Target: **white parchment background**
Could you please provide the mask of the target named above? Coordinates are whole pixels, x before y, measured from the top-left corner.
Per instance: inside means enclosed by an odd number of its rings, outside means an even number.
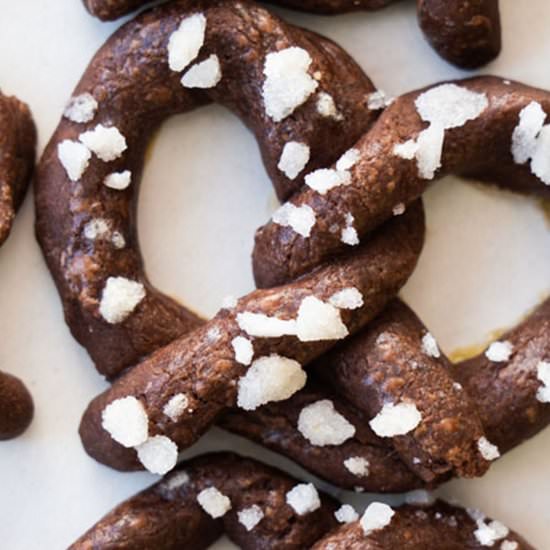
[[[82,450],[77,434],[78,419],[89,400],[106,387],[86,354],[71,337],[62,319],[60,302],[33,236],[33,203],[29,195],[10,239],[0,252],[0,368],[21,376],[28,384],[36,401],[36,418],[30,430],[19,440],[0,444],[0,543],[6,550],[57,549],[65,547],[119,501],[154,481],[150,474],[120,474],[94,463]],[[253,139],[236,118],[219,107],[210,107],[170,120],[163,129],[145,173],[140,204],[140,235],[149,271],[155,284],[205,314],[214,314],[224,295],[244,293],[252,288],[249,257],[254,229],[265,221],[276,205]],[[550,229],[535,201],[507,193],[487,190],[448,178],[427,193],[428,239],[418,268],[403,294],[428,325],[446,351],[484,341],[492,330],[512,325],[550,289]],[[16,94],[31,104],[39,130],[41,151],[60,118],[62,108],[93,54],[118,24],[103,24],[87,15],[78,0],[0,0],[0,84],[5,92]],[[325,18],[283,12],[288,19],[330,36],[350,51],[379,87],[394,95],[440,80],[464,75],[438,58],[425,43],[415,22],[414,3],[407,1],[379,13]],[[550,550],[550,433],[549,429],[500,460],[482,480],[452,482],[440,492],[483,510],[522,532],[541,550]],[[498,60],[483,71],[550,89],[550,2],[501,0],[504,29],[504,51]],[[301,474],[295,465],[216,429],[188,453],[209,449],[235,449],[261,457]],[[369,500],[369,496],[345,495],[361,509]],[[222,540],[216,548],[232,548]]]

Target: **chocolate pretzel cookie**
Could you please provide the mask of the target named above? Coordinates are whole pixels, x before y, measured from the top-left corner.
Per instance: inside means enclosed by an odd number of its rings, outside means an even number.
[[[497,57],[501,49],[501,30],[498,0],[417,0],[417,7],[419,23],[428,41],[443,58],[456,65],[465,68],[474,68],[482,66]],[[325,14],[333,14],[364,10],[377,10],[390,4],[395,0],[271,0],[271,2],[302,11]],[[148,3],[148,0],[82,0],[90,13],[104,20],[112,20],[128,13]]]
[[[440,501],[428,506],[406,505],[395,510],[382,503],[371,503],[361,518],[349,504],[338,507],[333,499],[317,491],[312,484],[301,483],[284,473],[253,460],[226,453],[200,456],[180,465],[176,470],[154,485],[120,504],[71,545],[70,550],[109,549],[144,549],[167,550],[184,548],[205,549],[225,532],[231,540],[244,550],[313,548],[317,550],[369,549],[384,550],[457,550],[483,548],[497,544],[504,550],[531,550],[531,546],[501,523],[484,517],[481,512],[464,510]]]
[[[6,97],[0,91],[0,246],[4,243],[10,232],[17,210],[22,202],[31,177],[34,164],[36,137],[36,131],[28,106],[13,97]],[[31,396],[21,381],[10,375],[0,372],[0,440],[12,438],[22,433],[30,424],[33,414],[33,404]]]
[[[170,115],[191,110],[212,101],[222,103],[238,115],[255,134],[266,167],[280,199],[285,199],[301,185],[306,172],[334,162],[375,120],[379,112],[366,108],[374,86],[352,59],[333,42],[287,24],[258,6],[244,2],[224,1],[218,3],[177,1],[143,14],[117,31],[97,53],[74,93],[74,97],[41,159],[36,183],[37,235],[60,294],[67,322],[75,338],[89,351],[99,371],[112,379],[127,367],[200,324],[198,317],[152,287],[146,278],[137,239],[134,199],[137,195],[145,148],[153,132]],[[313,212],[306,210],[292,214],[307,233]],[[400,287],[403,281],[401,272],[394,277]],[[296,90],[291,94],[286,93],[289,86]]]
[[[314,211],[317,219],[308,236],[299,234],[278,210],[272,222],[257,232],[255,260],[259,282],[292,279],[322,263],[322,267],[285,286],[254,293],[240,300],[235,308],[222,311],[214,320],[156,353],[129,372],[90,404],[80,427],[86,450],[97,459],[119,469],[139,468],[139,445],[149,437],[166,437],[172,444],[172,458],[165,464],[175,463],[177,450],[189,446],[228,407],[237,406],[246,410],[287,397],[301,387],[295,380],[270,394],[271,371],[299,372],[284,361],[286,357],[304,366],[345,336],[358,332],[368,319],[375,295],[387,302],[389,288],[381,289],[379,281],[351,276],[351,268],[361,251],[372,248],[360,266],[389,277],[392,259],[404,243],[409,250],[418,251],[404,238],[394,238],[384,251],[383,264],[371,254],[386,226],[351,255],[338,255],[388,215],[394,217],[389,226],[407,222],[409,200],[417,198],[442,165],[444,171],[475,174],[511,186],[506,177],[514,176],[513,188],[548,194],[544,157],[546,130],[543,107],[548,101],[548,93],[487,77],[452,84],[443,84],[399,98],[334,168],[317,170],[305,176],[305,186],[292,199],[291,208],[308,208]],[[453,474],[468,476],[482,475],[499,451],[486,435],[474,404],[451,377],[449,371],[423,351],[419,338],[407,338],[404,347],[391,343],[373,348],[371,363],[361,363],[362,353],[352,363],[368,369],[370,379],[361,371],[354,379],[342,369],[341,380],[351,379],[351,389],[343,393],[353,402],[353,390],[361,394],[354,404],[370,417],[378,435],[392,439],[393,446],[408,468],[429,484]],[[117,434],[116,425],[128,396],[137,401],[144,428],[136,439]],[[164,411],[178,395],[188,405],[174,418]],[[532,381],[528,384],[526,404],[536,400]],[[547,406],[540,404],[541,426],[546,423]],[[546,363],[546,348],[540,347],[540,363]],[[326,371],[337,372],[332,361]],[[517,369],[510,379],[520,378]],[[423,369],[413,369],[422,360]],[[516,395],[520,406],[522,391]]]

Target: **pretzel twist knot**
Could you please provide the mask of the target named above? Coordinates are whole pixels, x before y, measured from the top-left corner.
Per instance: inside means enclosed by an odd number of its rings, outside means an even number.
[[[498,0],[417,0],[418,21],[427,39],[436,51],[449,62],[464,68],[475,68],[484,65],[497,57],[501,49],[501,29]],[[364,10],[377,10],[385,7],[396,0],[271,0],[270,2],[306,12],[326,14],[333,14]],[[104,20],[112,20],[127,14],[148,3],[148,0],[82,0],[90,13]]]
[[[144,468],[163,474],[175,466],[178,452],[193,443],[232,406],[251,411],[267,403],[285,400],[305,386],[306,375],[302,369],[349,335],[358,334],[318,370],[368,420],[373,431],[360,441],[361,453],[378,448],[378,461],[390,453],[400,474],[393,485],[386,466],[381,491],[433,483],[455,474],[469,477],[483,474],[500,451],[491,439],[491,402],[469,397],[470,384],[459,385],[423,328],[398,303],[361,333],[394,297],[414,268],[423,242],[423,214],[419,198],[432,179],[451,173],[486,179],[514,189],[548,195],[550,172],[546,157],[550,96],[546,92],[489,77],[439,85],[399,97],[379,116],[367,107],[374,87],[346,53],[326,39],[289,25],[253,4],[227,1],[211,4],[174,2],[141,15],[118,31],[97,54],[77,87],[74,98],[42,158],[36,190],[39,240],[61,295],[68,325],[104,374],[111,378],[138,362],[89,405],[79,429],[88,454],[121,471]],[[211,100],[229,106],[254,131],[268,171],[280,198],[292,197],[257,234],[253,260],[258,289],[222,310],[206,324],[152,287],[146,279],[135,233],[135,210],[131,201],[139,178],[145,145],[153,130],[170,114],[187,111]],[[548,423],[548,310],[544,308],[519,330],[516,349],[510,341],[491,354],[481,376],[498,376],[502,388],[519,383],[513,401],[520,409],[513,438],[498,437],[506,449]],[[315,447],[336,447],[357,433],[357,427],[337,412],[331,400],[319,399],[303,420],[300,432]],[[362,460],[348,463],[348,471],[360,478],[368,465]],[[319,414],[337,428],[327,434],[314,423]],[[497,371],[495,363],[507,363],[510,368]]]
[[[6,97],[0,91],[0,246],[2,246],[8,237],[17,211],[22,202],[31,177],[34,164],[36,139],[36,131],[28,107],[14,97]],[[8,374],[0,372],[0,440],[12,438],[22,433],[31,422],[33,414],[33,403],[29,392],[20,380]]]

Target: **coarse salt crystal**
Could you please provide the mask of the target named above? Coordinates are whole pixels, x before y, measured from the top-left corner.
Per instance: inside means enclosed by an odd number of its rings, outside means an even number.
[[[365,535],[366,536],[375,531],[383,529],[390,524],[395,512],[391,507],[384,503],[374,502],[369,505],[361,518],[360,523],[361,526]]]
[[[343,463],[345,467],[349,472],[358,477],[367,477],[369,474],[369,467],[370,465],[368,460],[362,457],[357,456],[353,456],[346,459]]]
[[[295,179],[298,175],[306,166],[310,158],[310,149],[308,145],[300,142],[293,141],[285,143],[277,168],[281,171],[291,180]]]
[[[338,170],[322,168],[314,171],[305,176],[305,181],[306,185],[320,194],[324,195],[331,189],[344,185],[349,185],[351,182],[351,174],[347,171],[338,171]]]
[[[298,423],[298,431],[314,446],[340,445],[355,435],[356,429],[344,416],[337,412],[331,400],[321,400],[304,407],[299,414]]]
[[[83,233],[86,239],[93,240],[106,236],[109,232],[109,224],[105,219],[101,218],[97,218],[91,220],[84,226]]]
[[[336,170],[341,172],[349,170],[360,160],[360,151],[355,148],[351,148],[344,153],[339,159],[336,164]]]
[[[131,181],[131,172],[128,170],[121,172],[114,172],[106,176],[104,180],[104,185],[112,189],[117,190],[124,190],[130,185]]]
[[[307,73],[312,61],[311,57],[307,51],[298,47],[290,47],[280,51],[267,54],[263,70],[265,77],[262,90],[266,113],[277,123],[293,113],[296,108],[303,104],[318,87],[318,82]]]
[[[237,320],[238,326],[250,336],[263,337],[279,337],[287,335],[296,335],[296,321],[293,319],[286,320],[260,313],[246,312],[237,313]]]
[[[175,422],[178,421],[189,405],[189,400],[187,396],[182,393],[178,393],[170,398],[170,400],[166,404],[163,409],[163,413],[173,421]]]
[[[485,355],[490,361],[497,362],[504,362],[509,360],[513,352],[513,345],[508,341],[502,341],[498,342],[493,342],[488,348],[485,353]]]
[[[244,526],[247,531],[251,531],[264,517],[264,513],[258,505],[255,504],[251,506],[243,509],[238,512],[238,521]]]
[[[311,231],[316,222],[316,216],[314,210],[308,205],[302,205],[298,207],[291,203],[288,202],[283,205],[273,214],[272,219],[273,222],[284,227],[290,227],[297,233],[303,237],[306,238],[311,235]]]
[[[396,404],[386,403],[379,412],[369,423],[370,426],[377,435],[381,437],[393,437],[407,434],[416,428],[421,421],[422,417],[415,404],[404,402]]]
[[[329,94],[325,92],[320,92],[317,96],[317,100],[316,107],[317,111],[321,116],[334,119],[338,121],[342,120],[344,117],[338,110],[335,104],[333,97]]]
[[[195,88],[206,89],[214,87],[219,83],[222,77],[221,69],[218,56],[214,54],[212,54],[205,60],[190,67],[181,79],[181,84],[187,88]]]
[[[197,496],[197,501],[204,511],[214,519],[222,517],[231,509],[231,502],[229,498],[214,487],[210,487],[201,491]]]
[[[332,295],[329,299],[330,304],[340,309],[354,310],[364,306],[364,301],[361,293],[356,287],[349,287],[341,290]]]
[[[197,56],[204,43],[206,26],[206,17],[201,13],[197,13],[183,19],[179,25],[178,29],[171,34],[168,43],[168,61],[170,69],[177,72],[183,71]]]
[[[146,442],[136,447],[137,455],[142,465],[150,472],[154,474],[163,475],[174,468],[177,462],[178,456],[178,449],[176,444],[170,439],[163,435],[158,435],[149,438]]]
[[[478,439],[477,446],[479,451],[483,458],[488,461],[494,461],[500,457],[500,453],[498,447],[490,442],[486,437],[483,436]]]
[[[310,483],[303,483],[297,485],[286,494],[286,501],[289,506],[291,506],[298,515],[304,515],[313,512],[321,507],[321,503],[319,495],[314,485]]]
[[[537,366],[537,376],[538,380],[542,382],[542,386],[538,388],[537,393],[537,400],[542,403],[550,403],[550,362],[544,361],[540,361]]]
[[[65,140],[58,144],[58,157],[70,180],[74,182],[78,181],[82,176],[88,167],[91,156],[90,150],[83,144],[70,140]]]
[[[248,339],[242,336],[237,336],[232,340],[231,344],[233,348],[235,355],[235,360],[239,363],[245,365],[249,365],[251,364],[254,353],[252,342]]]
[[[486,523],[484,519],[477,519],[477,528],[474,532],[475,537],[481,545],[491,547],[498,541],[508,536],[509,530],[505,525],[500,522],[495,520],[488,524]]]
[[[297,361],[274,354],[268,356],[260,357],[254,361],[244,376],[239,379],[237,405],[245,410],[254,410],[258,407],[270,402],[285,400],[304,387],[307,377],[305,372]]]
[[[101,160],[105,162],[110,162],[120,157],[127,148],[126,139],[116,127],[106,127],[99,123],[95,128],[80,135],[79,140]]]
[[[72,98],[66,107],[64,113],[64,117],[65,117],[73,122],[82,123],[90,122],[94,117],[98,107],[98,104],[94,97],[89,93],[84,93]]]
[[[124,321],[144,298],[146,294],[143,284],[128,279],[124,277],[109,277],[103,290],[101,300],[99,306],[99,311],[103,318],[109,323],[114,324]]]
[[[327,340],[337,340],[346,337],[349,333],[346,325],[342,322],[340,310],[331,304],[323,302],[314,296],[308,296],[302,300],[296,321],[296,333],[299,340],[305,342]]]
[[[426,355],[431,356],[429,357],[439,358],[441,355],[437,342],[431,333],[428,332],[423,336],[422,341],[422,349]]]
[[[352,506],[348,504],[344,504],[337,510],[336,510],[334,514],[336,519],[339,523],[351,523],[355,521],[359,518],[358,514]]]
[[[102,412],[102,426],[116,442],[127,448],[142,444],[148,439],[148,416],[141,402],[132,395],[112,401]]]

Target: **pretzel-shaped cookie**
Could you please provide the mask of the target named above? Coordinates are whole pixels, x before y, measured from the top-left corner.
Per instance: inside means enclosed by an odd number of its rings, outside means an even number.
[[[427,39],[436,51],[447,61],[464,68],[477,68],[491,61],[499,55],[501,48],[501,30],[498,0],[417,0],[417,9],[419,23]],[[363,10],[379,10],[395,0],[271,0],[271,2],[306,12],[332,14]],[[82,0],[89,12],[103,20],[112,20],[127,14],[148,3],[148,0]]]
[[[205,549],[224,533],[243,550],[272,549],[359,549],[394,550],[398,548],[417,550],[438,550],[470,548],[485,548],[498,542],[502,550],[530,550],[531,546],[501,523],[487,519],[478,511],[470,511],[439,501],[429,506],[407,505],[394,510],[383,503],[371,503],[361,519],[350,505],[339,506],[333,499],[317,491],[312,484],[300,483],[286,474],[254,460],[227,453],[217,453],[191,459],[159,482],[120,504],[71,545],[70,550],[121,548],[167,550],[179,548]]]
[[[14,97],[6,97],[0,91],[0,247],[4,243],[10,232],[16,212],[23,200],[33,170],[36,140],[36,131],[28,107]],[[6,373],[0,372],[0,440],[9,439],[21,434],[31,422],[34,409],[32,399],[28,391],[20,380]]]
[[[146,278],[136,236],[132,199],[140,177],[144,148],[155,129],[171,114],[188,111],[213,100],[233,110],[255,132],[265,165],[281,200],[300,187],[304,172],[332,163],[359,138],[379,114],[365,107],[374,87],[354,61],[336,45],[326,39],[287,24],[260,7],[243,2],[191,3],[176,1],[141,15],[118,31],[96,55],[75,91],[74,98],[41,159],[36,185],[37,235],[63,301],[65,316],[74,336],[90,353],[99,371],[112,378],[156,349],[199,325],[199,318],[150,286]],[[293,215],[306,233],[313,213],[306,209]],[[400,287],[412,268],[409,263],[388,285]],[[270,74],[263,88],[258,85],[267,69]],[[287,93],[288,85],[296,87],[296,95]],[[181,79],[183,64],[191,65]],[[279,72],[287,67],[292,72],[286,76]]]
[[[545,92],[487,77],[436,86],[398,98],[352,150],[355,161],[345,186],[333,178],[343,170],[319,170],[305,177],[307,185],[291,199],[295,209],[308,207],[316,211],[317,221],[307,239],[274,220],[257,233],[255,256],[256,275],[262,283],[266,275],[290,279],[301,274],[303,264],[311,268],[330,258],[323,250],[332,248],[332,263],[286,286],[266,291],[267,301],[262,303],[260,290],[242,299],[232,311],[223,310],[213,321],[152,355],[92,402],[81,423],[81,434],[87,451],[100,461],[121,469],[139,468],[138,455],[130,447],[139,446],[116,432],[116,418],[126,410],[128,396],[136,400],[135,414],[142,418],[141,439],[150,436],[157,445],[172,443],[172,463],[178,450],[194,442],[225,408],[236,405],[248,410],[275,398],[266,392],[269,368],[278,369],[280,355],[306,364],[327,348],[318,333],[311,336],[303,323],[332,323],[320,302],[339,303],[337,293],[347,289],[346,307],[357,307],[342,314],[348,332],[357,333],[357,318],[371,303],[373,286],[355,278],[342,279],[342,266],[348,266],[355,256],[334,256],[343,244],[333,226],[340,227],[351,211],[358,235],[363,235],[398,208],[400,212],[423,191],[442,163],[442,171],[468,172],[506,184],[505,174],[514,176],[514,187],[547,194],[544,158],[546,129],[543,108],[547,108],[549,98]],[[408,421],[391,430],[379,428],[379,435],[393,438],[393,444],[408,467],[427,483],[452,474],[467,476],[481,475],[499,452],[484,434],[481,420],[466,393],[459,390],[447,370],[435,363],[412,373],[410,367],[394,372],[397,368],[382,355],[374,365],[373,384],[365,393],[363,408],[372,417],[382,414],[381,423],[392,423],[392,414],[401,413]],[[533,405],[541,379],[545,380],[548,357],[543,333],[548,328],[543,322],[540,365],[529,364],[530,376],[526,401],[518,391],[518,403]],[[244,372],[233,344],[237,337],[252,339],[255,362]],[[192,414],[182,412],[174,418],[164,412],[175,396],[185,401]],[[311,280],[337,281],[337,286],[311,288]],[[545,425],[547,407],[538,403],[535,408]],[[521,378],[521,369],[511,369],[511,379]],[[310,297],[297,290],[302,284],[310,288]],[[393,251],[403,242],[396,238],[387,250]],[[389,346],[389,354],[399,355],[400,347]],[[422,351],[418,345],[408,353],[417,355]],[[398,408],[384,410],[385,401]],[[312,317],[307,316],[311,306],[317,309]],[[277,362],[264,360],[277,353]],[[520,346],[520,350],[530,346],[530,339]],[[421,117],[431,123],[426,129]]]

